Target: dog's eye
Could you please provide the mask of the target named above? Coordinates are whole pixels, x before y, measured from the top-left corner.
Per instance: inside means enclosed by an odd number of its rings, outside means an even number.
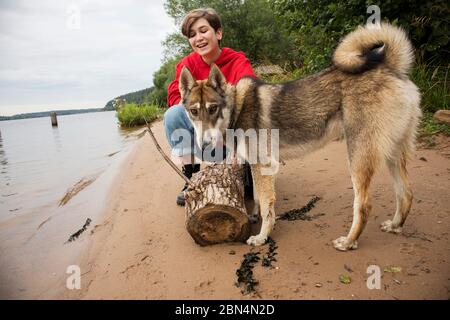
[[[208,109],[208,111],[210,115],[214,114],[217,110],[218,106],[215,104],[211,104]]]
[[[198,116],[198,109],[193,108],[191,109],[190,110],[190,111],[193,116]]]

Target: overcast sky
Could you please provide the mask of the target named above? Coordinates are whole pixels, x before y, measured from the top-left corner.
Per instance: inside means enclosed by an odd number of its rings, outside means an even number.
[[[120,95],[152,86],[152,74],[160,68],[163,51],[161,43],[168,33],[177,31],[173,20],[165,13],[162,0],[73,0],[69,1],[53,0],[41,0],[37,1],[17,0],[6,1],[0,0],[0,115],[11,115],[21,113],[57,109],[92,108],[104,107],[108,100]]]

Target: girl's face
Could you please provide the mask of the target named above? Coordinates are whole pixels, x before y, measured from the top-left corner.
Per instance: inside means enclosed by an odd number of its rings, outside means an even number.
[[[194,51],[201,55],[203,57],[207,57],[216,54],[219,49],[219,45],[218,41],[222,39],[222,32],[221,28],[216,31],[211,26],[208,21],[204,18],[200,18],[194,23],[193,23],[189,32],[189,42]]]

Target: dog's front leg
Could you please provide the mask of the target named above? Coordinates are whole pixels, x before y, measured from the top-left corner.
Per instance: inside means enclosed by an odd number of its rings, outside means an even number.
[[[274,185],[275,175],[265,175],[261,174],[262,165],[256,164],[251,166],[252,174],[254,181],[254,190],[257,194],[257,198],[259,201],[259,206],[262,222],[260,233],[258,235],[252,236],[247,240],[247,244],[255,246],[263,245],[266,241],[275,224],[275,215],[274,206],[276,198],[275,195],[275,187]]]

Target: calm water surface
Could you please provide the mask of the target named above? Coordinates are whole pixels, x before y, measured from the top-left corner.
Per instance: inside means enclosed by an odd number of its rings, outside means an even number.
[[[114,111],[63,116],[58,117],[58,127],[52,129],[50,117],[9,121],[0,121],[0,299],[33,299],[57,297],[66,290],[67,267],[71,265],[80,265],[82,257],[88,250],[90,231],[103,221],[102,215],[111,196],[109,192],[129,153],[138,136],[137,132],[124,131],[119,128]],[[76,195],[65,206],[59,206],[60,201],[69,189],[82,179],[96,178],[94,182]],[[92,220],[91,226],[75,242],[66,243],[69,236],[81,228],[88,218]]]
[[[40,208],[57,204],[67,190],[82,178],[101,174],[111,163],[117,155],[116,152],[125,152],[134,138],[129,131],[121,130],[118,126],[114,111],[63,116],[58,117],[58,127],[51,127],[50,117],[8,121],[0,121],[0,177],[1,181],[0,204],[0,221],[26,213]]]

